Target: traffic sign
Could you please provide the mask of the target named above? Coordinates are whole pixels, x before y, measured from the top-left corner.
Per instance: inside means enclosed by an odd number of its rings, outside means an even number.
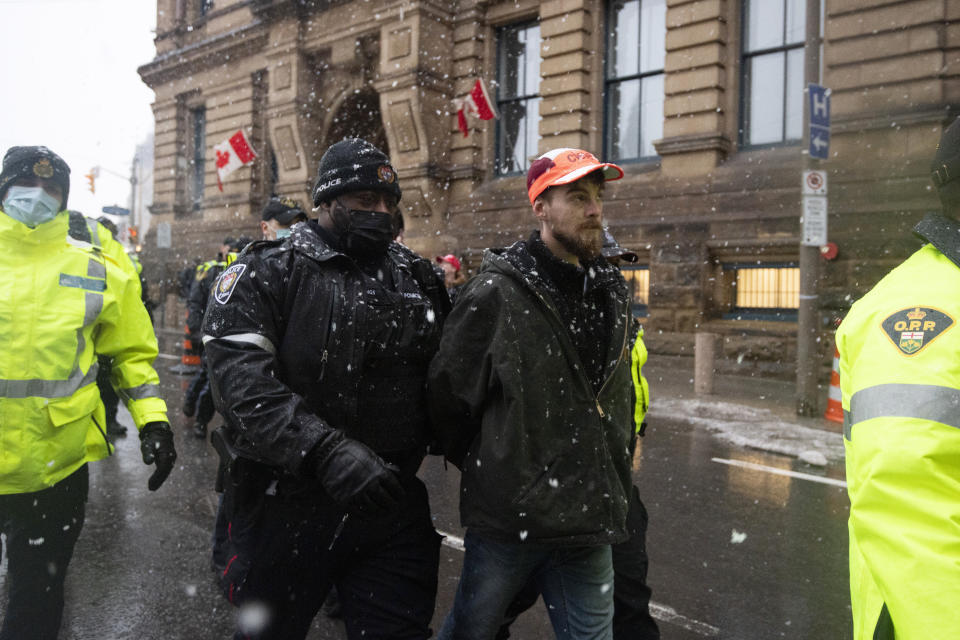
[[[827,243],[827,196],[812,196],[808,195],[803,197],[803,215],[801,225],[802,245],[809,246],[821,246]]]
[[[831,127],[830,120],[830,90],[823,86],[812,83],[808,85],[808,91],[810,103],[810,125],[826,128]]]
[[[803,171],[803,195],[827,195],[827,178],[826,171],[818,170]]]
[[[172,244],[172,236],[170,223],[166,222],[159,222],[157,228],[157,234],[156,238],[157,242],[157,248],[171,248]]]
[[[809,155],[814,158],[827,159],[829,155],[830,131],[830,89],[816,84],[810,83],[808,87],[809,113]]]
[[[129,209],[116,206],[102,206],[102,212],[106,214],[122,216],[129,215],[130,211]]]

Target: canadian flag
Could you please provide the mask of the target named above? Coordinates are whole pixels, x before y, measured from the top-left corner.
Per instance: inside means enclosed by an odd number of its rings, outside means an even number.
[[[465,138],[470,133],[466,115],[484,120],[499,118],[494,102],[490,98],[482,79],[477,79],[475,85],[466,97],[455,99],[454,103],[457,109],[458,126]]]
[[[219,190],[223,192],[223,180],[235,170],[252,162],[257,156],[247,140],[243,130],[239,130],[226,141],[214,146],[215,160]]]

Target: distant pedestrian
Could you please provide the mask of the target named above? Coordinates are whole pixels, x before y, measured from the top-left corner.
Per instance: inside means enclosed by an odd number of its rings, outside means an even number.
[[[444,283],[452,303],[455,301],[459,291],[466,282],[466,277],[462,270],[460,260],[453,254],[448,254],[443,256],[437,256],[436,261],[442,269],[444,276]]]
[[[435,266],[394,241],[401,188],[388,156],[363,139],[346,139],[331,146],[321,158],[313,193],[318,219],[295,225],[288,239],[256,243],[224,272],[211,299],[204,325],[205,348],[215,398],[226,422],[221,449],[230,464],[224,502],[229,521],[228,560],[219,582],[231,604],[265,613],[254,628],[243,625],[234,638],[297,640],[305,637],[332,584],[337,587],[348,639],[427,639],[435,604],[440,538],[434,530],[425,486],[416,476],[429,439],[425,393],[427,366],[437,347],[449,304]]]
[[[960,119],[945,129],[933,161],[932,174],[944,211],[930,214],[913,229],[926,244],[893,270],[851,308],[837,332],[844,424],[848,491],[850,499],[849,554],[854,640],[953,640],[960,630],[960,419],[960,291]]]
[[[45,147],[11,147],[4,156],[0,180],[0,381],[0,531],[5,536],[7,559],[6,587],[9,599],[0,635],[0,640],[54,640],[58,635],[64,607],[64,579],[84,522],[89,480],[87,463],[107,457],[114,449],[106,433],[104,410],[96,385],[98,355],[113,359],[112,379],[139,429],[143,462],[157,466],[147,485],[151,491],[159,488],[173,468],[176,455],[157,374],[151,365],[159,352],[135,276],[110,256],[98,236],[101,226],[67,210],[70,168],[60,157]]]
[[[557,637],[566,640],[609,640],[612,636],[614,582],[610,545],[627,540],[626,519],[631,483],[629,448],[633,434],[634,408],[629,355],[631,323],[625,280],[601,255],[603,236],[603,193],[605,181],[622,178],[623,170],[581,149],[554,149],[533,162],[527,176],[528,196],[540,228],[525,241],[485,253],[479,273],[464,288],[445,326],[440,349],[430,367],[429,390],[434,427],[445,456],[461,469],[460,518],[466,530],[464,563],[453,607],[438,637],[442,640],[489,640],[495,637],[513,598],[532,580],[545,601]]]

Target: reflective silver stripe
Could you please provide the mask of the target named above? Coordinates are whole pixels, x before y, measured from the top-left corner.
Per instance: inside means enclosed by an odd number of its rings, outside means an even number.
[[[52,398],[69,397],[82,387],[95,382],[98,370],[98,365],[95,361],[86,375],[82,375],[77,367],[66,380],[45,380],[41,379],[23,380],[0,380],[0,397],[19,399],[31,397]]]
[[[106,282],[102,279],[96,279],[62,273],[59,276],[59,284],[66,287],[86,289],[84,290],[101,292],[106,289]]]
[[[91,258],[88,263],[88,269],[87,273],[89,277],[104,279],[106,278],[106,269],[105,264],[93,258]],[[104,290],[106,287],[105,282],[104,284]]]
[[[245,333],[241,334],[235,334],[218,337],[207,335],[203,336],[202,341],[204,345],[213,340],[225,340],[238,343],[247,344],[251,344],[260,348],[272,354],[276,355],[276,348],[272,342],[267,338],[259,334],[251,333]]]
[[[85,349],[86,343],[83,331],[97,320],[103,306],[103,294],[87,291],[85,295],[85,304],[83,326],[76,330],[77,349],[72,366],[72,371],[66,380],[49,380],[41,379],[19,380],[0,380],[0,397],[9,398],[21,398],[34,397],[53,398],[68,397],[84,386],[96,381],[98,365],[95,359],[85,376],[81,373],[80,360]]]
[[[103,294],[88,292],[85,296],[84,327],[88,326],[94,323],[102,311],[103,305]],[[79,341],[81,345],[83,341],[81,337]]]
[[[160,389],[158,384],[152,383],[148,383],[139,386],[118,390],[118,393],[126,400],[139,400],[147,398],[151,398],[160,397]]]
[[[933,421],[960,429],[960,389],[933,385],[909,384],[885,384],[866,388],[857,392],[851,397],[849,414],[845,414],[844,435],[848,440],[852,440],[852,427],[859,422],[882,417],[899,417]]]
[[[94,219],[90,218],[86,218],[87,224],[90,231],[91,237],[91,242],[93,246],[99,249],[101,245],[99,237],[98,222]]]

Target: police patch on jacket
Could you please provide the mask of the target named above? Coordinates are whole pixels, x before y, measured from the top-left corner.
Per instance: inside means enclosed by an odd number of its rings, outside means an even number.
[[[236,285],[246,268],[246,264],[233,264],[224,271],[217,281],[214,291],[214,296],[217,302],[221,304],[225,304],[231,296]]]
[[[919,352],[954,324],[954,319],[949,315],[935,308],[917,306],[901,310],[889,316],[883,321],[881,326],[894,345],[904,354],[910,356]]]

